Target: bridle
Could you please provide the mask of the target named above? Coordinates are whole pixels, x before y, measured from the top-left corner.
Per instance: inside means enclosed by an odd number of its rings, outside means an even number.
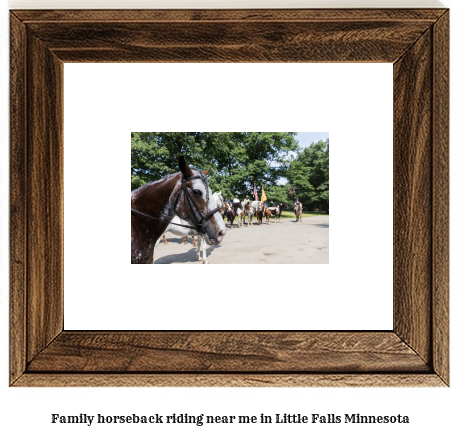
[[[205,185],[206,193],[206,204],[208,209],[209,199],[209,190],[206,178],[200,170],[200,175],[193,176],[186,179],[185,180],[183,175],[181,181],[182,185],[175,199],[173,210],[174,213],[175,211],[182,192],[184,196],[184,205],[188,203],[195,226],[185,225],[171,222],[172,215],[169,220],[160,219],[131,208],[131,211],[148,218],[162,222],[166,222],[170,224],[192,229],[197,231],[198,234],[202,235],[206,233],[205,224],[220,208],[216,208],[209,212],[204,216],[195,203],[189,193],[186,186],[186,182],[195,179],[201,179]],[[200,219],[197,219],[195,211],[199,213]],[[196,207],[194,212],[192,206]]]

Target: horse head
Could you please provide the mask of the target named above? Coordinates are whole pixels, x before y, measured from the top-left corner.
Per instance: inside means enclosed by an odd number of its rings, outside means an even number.
[[[179,160],[179,165],[182,176],[182,201],[177,201],[176,213],[180,218],[186,221],[193,226],[200,227],[204,233],[206,242],[210,245],[218,245],[224,237],[226,231],[224,222],[218,210],[210,215],[210,211],[217,209],[217,203],[208,185],[206,177],[209,170],[202,172],[191,169],[186,162],[182,155]]]
[[[213,195],[216,201],[217,205],[217,207],[222,208],[223,208],[224,202],[223,197],[220,190],[220,192],[217,192],[213,193]]]

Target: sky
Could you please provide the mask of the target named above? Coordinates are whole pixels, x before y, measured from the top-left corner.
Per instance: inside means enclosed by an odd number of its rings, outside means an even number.
[[[329,132],[298,132],[295,136],[295,138],[298,142],[301,148],[309,147],[313,143],[315,143],[321,140],[326,140],[329,136]],[[277,183],[279,185],[283,185],[287,183],[287,178],[280,178]],[[288,153],[289,157],[290,156],[294,155],[293,151]]]
[[[319,141],[320,140],[325,140],[330,137],[329,136],[329,132],[298,132],[295,137],[298,141],[300,146],[303,148]]]

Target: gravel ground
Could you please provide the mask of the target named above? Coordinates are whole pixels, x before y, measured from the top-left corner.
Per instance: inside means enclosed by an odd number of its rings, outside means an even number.
[[[221,244],[207,249],[207,259],[209,264],[329,264],[329,216],[304,217],[302,223],[298,223],[293,219],[284,219],[274,225],[273,219],[269,225],[264,218],[262,226],[255,224],[251,226],[237,227],[235,219],[233,229],[226,225],[226,234]],[[192,240],[188,236],[188,245],[183,245],[183,239],[173,235],[169,231],[166,235],[169,244],[160,243],[155,253],[155,264],[203,263],[196,260],[196,248],[192,246]]]

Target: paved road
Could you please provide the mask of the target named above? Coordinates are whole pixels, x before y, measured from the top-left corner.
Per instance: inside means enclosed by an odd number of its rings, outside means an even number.
[[[275,224],[272,222],[268,225],[264,219],[262,225],[245,226],[239,228],[235,223],[232,230],[226,225],[227,232],[221,244],[207,249],[207,257],[209,264],[329,264],[329,216],[314,216],[316,217],[303,218],[303,223],[296,223],[294,219],[283,219]],[[201,263],[196,261],[196,249],[192,245],[190,236],[187,245],[183,245],[183,239],[168,233],[166,233],[168,244],[160,243],[155,254],[155,264]]]

